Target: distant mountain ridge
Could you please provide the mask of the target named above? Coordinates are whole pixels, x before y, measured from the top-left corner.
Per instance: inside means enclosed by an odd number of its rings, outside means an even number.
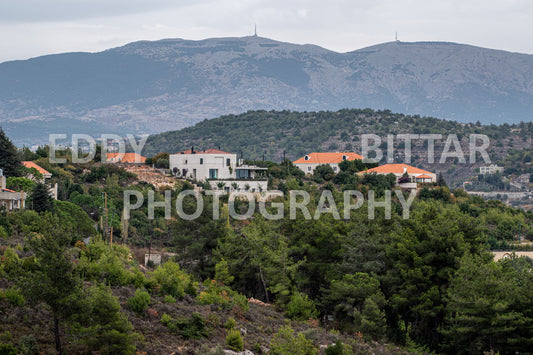
[[[380,44],[346,53],[338,53],[313,45],[297,45],[254,36],[237,38],[216,38],[197,41],[178,39],[136,42],[97,53],[69,53],[45,56],[26,60],[0,63],[0,124],[15,142],[24,143],[47,140],[48,133],[127,133],[148,134],[183,128],[207,118],[259,109],[313,111],[358,108],[389,109],[396,112],[426,115],[466,122],[499,123],[513,123],[533,120],[533,56],[446,42],[393,42]]]

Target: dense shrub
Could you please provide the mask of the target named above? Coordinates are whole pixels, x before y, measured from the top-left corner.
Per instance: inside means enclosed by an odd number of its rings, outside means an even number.
[[[176,299],[173,296],[169,295],[165,295],[164,299],[163,300],[164,303],[176,303]]]
[[[305,293],[295,292],[291,297],[289,302],[286,307],[285,315],[289,318],[295,320],[306,320],[310,318],[315,318],[318,313],[314,303]]]
[[[120,246],[116,245],[110,246],[102,240],[94,237],[91,241],[81,253],[79,262],[76,268],[77,272],[85,279],[103,282],[111,286],[124,286],[130,284],[134,284],[138,287],[144,286],[143,281],[142,274],[129,272],[126,265],[131,264],[131,257],[129,249],[124,246]]]
[[[39,347],[33,334],[28,334],[30,335],[24,335],[20,337],[19,342],[19,346],[21,354],[26,355],[35,355],[39,353]]]
[[[214,304],[218,305],[223,309],[231,309],[236,305],[240,307],[245,312],[249,309],[249,305],[246,296],[242,295],[228,287],[224,285],[217,284],[216,280],[206,280],[204,283],[205,289],[198,295],[198,299],[199,303],[204,305],[209,304]]]
[[[180,334],[183,338],[188,339],[198,339],[203,338],[208,336],[208,331],[206,327],[206,321],[198,312],[193,312],[190,318],[184,318],[175,320],[167,314],[163,314],[161,318],[161,323],[168,327],[169,331]]]
[[[279,355],[313,355],[317,354],[317,350],[313,346],[312,341],[306,339],[302,332],[295,335],[293,330],[290,326],[286,326],[279,329],[278,333],[275,334],[270,344],[270,354]]]
[[[347,345],[343,344],[342,340],[338,339],[335,343],[334,345],[331,345],[326,348],[324,352],[325,355],[349,355],[353,354],[353,351],[350,345]]]
[[[18,353],[17,349],[11,344],[0,344],[0,355],[17,355]]]
[[[238,351],[242,351],[244,348],[244,343],[243,339],[239,330],[235,329],[230,329],[226,337],[226,343],[231,350]]]
[[[25,299],[20,290],[15,288],[9,288],[4,291],[5,296],[11,305],[18,307],[22,307],[25,303]]]
[[[234,318],[233,317],[229,317],[226,321],[224,325],[225,328],[229,330],[233,329],[236,325],[236,322]]]
[[[180,269],[179,265],[175,262],[169,261],[160,266],[152,272],[152,278],[159,284],[161,293],[170,295],[177,298],[182,298],[186,292],[192,294],[196,294],[196,290],[193,282],[191,278],[187,273]]]
[[[141,315],[145,312],[148,307],[149,303],[150,305],[151,298],[149,294],[146,290],[138,289],[137,289],[133,297],[129,299],[128,299],[127,303],[130,309],[137,313],[137,314]]]

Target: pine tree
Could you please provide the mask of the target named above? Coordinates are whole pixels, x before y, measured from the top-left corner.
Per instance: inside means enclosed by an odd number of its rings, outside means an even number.
[[[54,336],[57,354],[62,354],[61,329],[61,324],[72,315],[82,299],[81,293],[82,285],[81,280],[74,271],[74,266],[70,259],[68,250],[72,236],[72,229],[60,222],[58,218],[46,212],[38,225],[40,233],[33,236],[28,240],[29,245],[36,258],[36,262],[32,271],[22,276],[19,282],[26,298],[33,304],[43,303],[48,305],[53,321],[52,332]]]
[[[49,189],[44,183],[38,182],[34,187],[30,200],[32,205],[32,209],[38,212],[52,211],[54,207],[53,199],[50,194]]]
[[[3,170],[4,175],[9,176],[20,176],[20,172],[19,169],[21,165],[20,157],[17,149],[5,134],[3,130],[0,127],[0,169],[4,169]]]
[[[442,173],[439,172],[437,179],[437,185],[443,187],[443,186],[447,186],[447,184],[442,174]]]

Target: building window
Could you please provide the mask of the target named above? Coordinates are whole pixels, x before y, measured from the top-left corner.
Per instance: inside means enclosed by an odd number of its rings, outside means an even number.
[[[186,159],[184,164],[188,164],[188,161]]]
[[[218,177],[218,169],[209,169],[209,178],[212,179],[217,179]]]
[[[312,168],[309,166],[307,168],[308,171],[311,171]]]
[[[308,155],[307,154],[304,158],[305,161],[306,159],[306,161],[310,159]]]
[[[346,154],[345,156],[344,154],[342,157],[342,160],[346,160],[347,158]]]
[[[231,162],[230,158],[227,158],[226,161],[226,165],[229,166],[231,165]]]
[[[334,166],[333,169],[334,172],[338,171],[337,170],[337,166]]]
[[[241,169],[237,169],[236,172],[236,178],[239,179],[246,179],[250,178],[250,172],[249,170]]]
[[[203,158],[200,158],[200,163],[202,166],[203,162]]]

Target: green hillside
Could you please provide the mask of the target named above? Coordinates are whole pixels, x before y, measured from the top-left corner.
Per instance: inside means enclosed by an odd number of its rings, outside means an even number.
[[[312,151],[346,151],[360,149],[360,134],[375,134],[385,139],[387,134],[411,133],[416,134],[456,134],[460,137],[472,133],[485,134],[495,141],[496,145],[507,145],[508,138],[525,139],[533,136],[533,122],[523,123],[516,125],[493,125],[467,124],[429,117],[412,116],[384,111],[376,111],[369,109],[344,109],[337,111],[304,112],[286,111],[251,111],[238,115],[227,115],[201,122],[192,127],[153,135],[148,140],[143,153],[150,155],[163,151],[175,153],[188,148],[193,145],[199,149],[218,147],[226,151],[239,152],[253,159],[262,158],[263,153],[267,160],[280,161],[285,150],[287,158],[294,159]]]
[[[412,116],[384,111],[376,111],[369,109],[344,109],[337,111],[304,112],[284,111],[251,111],[238,115],[228,115],[209,120],[205,120],[192,127],[151,136],[148,140],[143,152],[149,156],[162,152],[175,153],[193,146],[198,149],[217,148],[227,151],[242,154],[245,159],[281,161],[285,153],[287,158],[293,160],[311,152],[320,151],[352,151],[361,152],[361,134],[376,134],[382,139],[382,150],[386,151],[387,134],[442,134],[444,139],[435,141],[435,151],[437,160],[444,147],[446,137],[455,133],[461,141],[464,153],[468,155],[469,134],[486,134],[490,139],[489,155],[494,162],[502,159],[510,149],[518,149],[531,148],[531,138],[533,134],[533,122],[511,125],[507,124],[497,125],[467,124],[429,117]],[[437,172],[442,172],[450,182],[459,182],[474,172],[475,168],[484,163],[481,159],[475,164],[464,164],[454,167],[454,161],[449,159],[443,164],[430,164],[427,158],[427,142],[420,140],[412,142],[412,157],[411,164]],[[403,140],[395,139],[395,151],[394,162],[400,163],[405,161]],[[385,162],[386,155],[381,162]]]

